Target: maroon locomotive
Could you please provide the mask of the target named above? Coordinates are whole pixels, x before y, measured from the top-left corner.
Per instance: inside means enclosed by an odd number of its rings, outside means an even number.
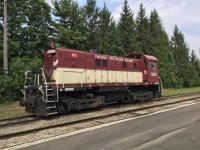
[[[129,52],[128,58],[122,57],[91,53],[67,48],[55,48],[52,44],[49,49],[43,53],[42,68],[37,72],[26,71],[26,76],[24,90],[24,98],[21,102],[22,105],[26,107],[26,111],[34,114],[38,116],[47,116],[52,114],[63,113],[73,110],[78,110],[103,106],[108,103],[115,102],[123,102],[128,103],[136,101],[147,100],[161,95],[161,82],[158,75],[158,59],[153,56],[145,55],[137,55],[134,53]]]

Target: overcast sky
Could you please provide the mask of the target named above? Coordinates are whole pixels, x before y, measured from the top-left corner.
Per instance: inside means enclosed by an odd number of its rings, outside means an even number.
[[[173,32],[174,27],[175,23],[183,33],[188,44],[191,50],[195,50],[197,56],[200,58],[200,51],[199,53],[200,47],[200,0],[128,0],[129,5],[136,16],[137,13],[139,9],[139,5],[142,3],[146,9],[147,15],[149,15],[151,10],[156,9],[158,12],[161,18],[163,25],[164,26],[167,33],[171,36]],[[112,13],[112,17],[113,16],[115,20],[118,20],[120,16],[120,12],[122,11],[123,0],[97,0],[97,5],[98,7],[102,7],[104,2]],[[86,0],[75,0],[81,5],[79,6],[83,6],[86,2]],[[52,0],[45,0],[51,5],[52,7],[51,1]]]

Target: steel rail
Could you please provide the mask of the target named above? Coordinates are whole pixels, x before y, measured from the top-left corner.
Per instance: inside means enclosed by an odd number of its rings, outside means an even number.
[[[173,102],[166,103],[162,104],[160,104],[149,106],[128,110],[117,112],[112,113],[99,116],[91,117],[92,118],[87,118],[79,120],[72,121],[70,122],[66,122],[58,124],[42,127],[32,129],[28,130],[21,131],[12,133],[4,134],[0,134],[0,139],[5,139],[14,137],[19,136],[20,136],[32,133],[49,129],[60,127],[66,126],[73,125],[80,123],[83,123],[96,120],[99,119],[103,119],[118,115],[130,113],[134,113],[133,112],[137,113],[137,111],[146,110],[153,108],[164,106],[180,103],[193,100],[198,100],[200,97],[199,95],[199,97],[191,98],[185,100],[181,100]],[[143,114],[137,114],[140,115],[145,115]]]
[[[158,101],[167,99],[172,98],[176,98],[185,96],[196,95],[200,94],[200,92],[197,92],[193,93],[189,93],[176,95],[170,96],[165,96],[160,98],[154,99],[152,100]],[[0,119],[0,123],[3,122],[16,120],[20,119],[24,119],[30,117],[37,117],[34,115],[28,115],[24,116],[14,117],[10,118]]]
[[[11,121],[19,119],[24,119],[30,117],[35,117],[35,115],[27,115],[25,116],[14,117],[10,118],[0,119],[0,122]]]
[[[11,119],[12,120],[8,119],[0,122],[6,122],[4,123],[0,123],[0,127],[6,127],[14,125],[22,124],[27,123],[38,121],[40,120],[40,118],[36,118],[35,116],[31,117],[22,117]]]

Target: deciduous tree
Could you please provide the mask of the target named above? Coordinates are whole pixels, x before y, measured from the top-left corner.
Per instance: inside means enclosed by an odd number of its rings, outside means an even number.
[[[85,50],[86,36],[86,30],[85,23],[83,15],[83,11],[79,6],[77,2],[73,0],[63,0],[57,1],[59,0],[53,0],[54,10],[53,8],[53,13],[55,17],[54,27],[56,32],[55,39],[56,39],[56,43],[60,45],[59,46],[72,48]]]

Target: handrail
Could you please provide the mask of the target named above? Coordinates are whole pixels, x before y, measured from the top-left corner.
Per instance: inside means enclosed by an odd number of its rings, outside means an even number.
[[[58,99],[59,95],[58,97],[58,84],[56,84],[57,86],[57,91],[56,96],[57,94],[56,98],[56,102],[58,102],[59,97]]]
[[[26,85],[27,81],[27,79],[31,80],[33,78],[28,77],[28,73],[31,73],[31,71],[27,70],[25,73],[25,78],[24,85],[24,89],[22,91],[24,92],[22,92],[24,96],[24,101],[26,97],[25,87],[28,85]]]
[[[43,68],[41,68],[42,72],[42,75],[45,83],[44,83],[46,87],[45,91],[46,97],[45,102],[46,102],[48,98],[47,93],[47,85],[46,76],[45,76]]]
[[[163,88],[162,84],[162,80],[161,80],[160,76],[158,76],[159,80],[159,91],[158,92],[162,93]]]

